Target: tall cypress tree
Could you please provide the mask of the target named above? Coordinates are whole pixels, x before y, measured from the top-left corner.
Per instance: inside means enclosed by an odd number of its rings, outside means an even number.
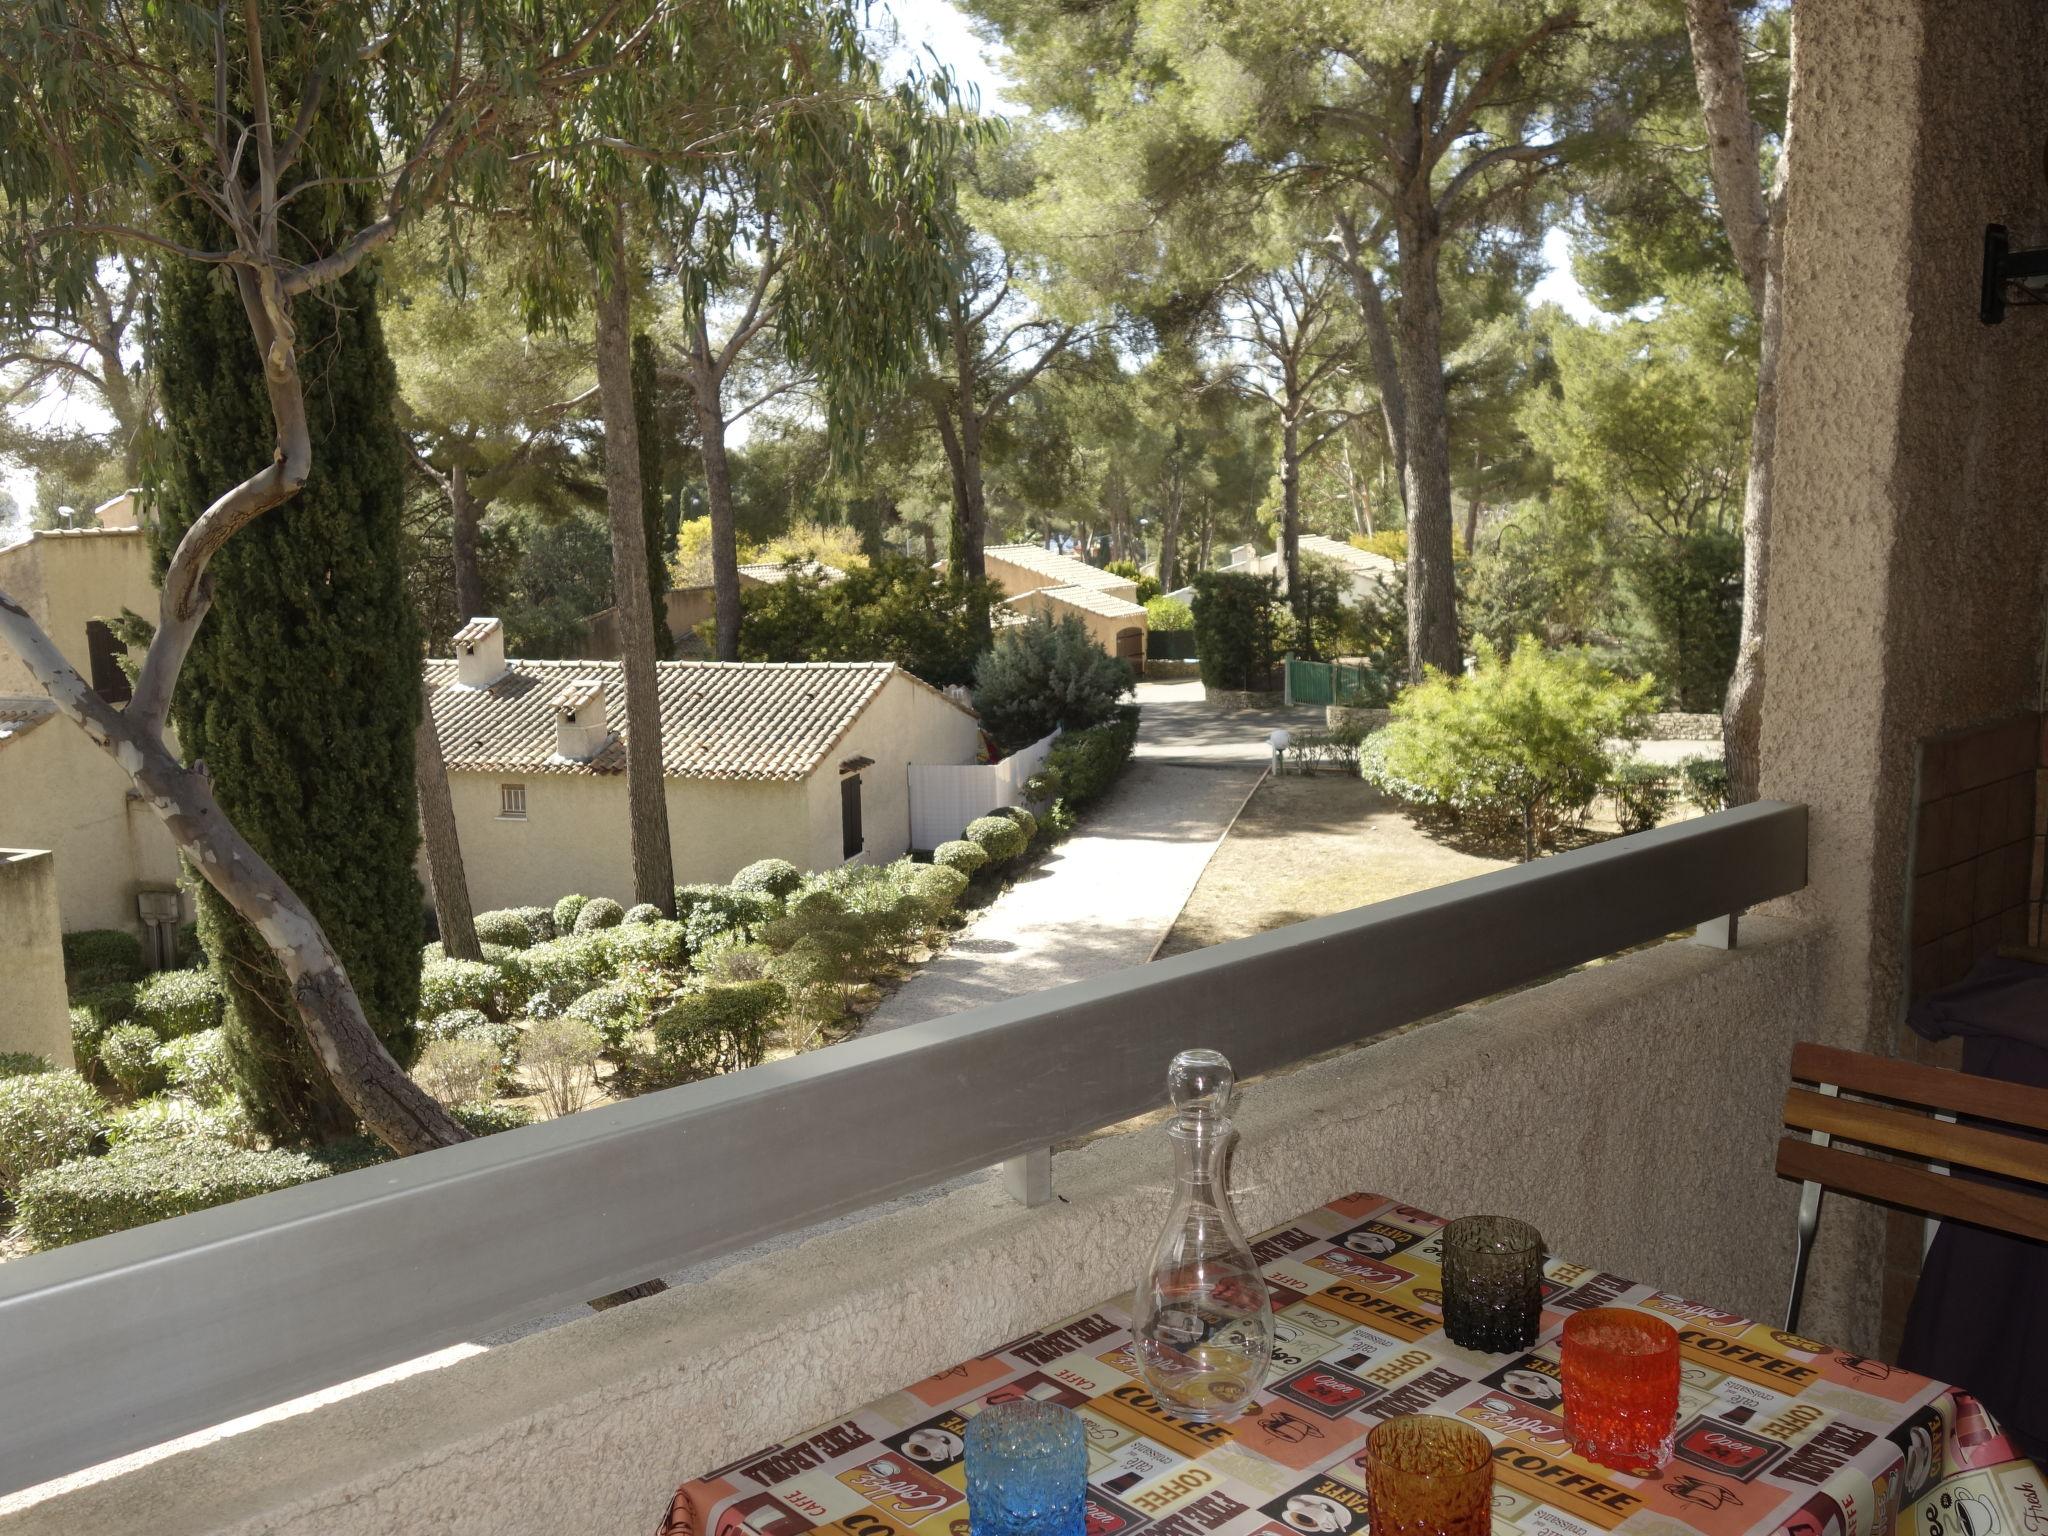
[[[186,761],[204,760],[223,810],[305,901],[330,936],[373,1027],[402,1065],[414,1059],[423,896],[413,868],[418,841],[413,748],[420,703],[416,625],[401,582],[402,449],[394,412],[398,385],[378,321],[376,271],[369,265],[293,304],[313,448],[311,475],[300,494],[241,530],[212,560],[213,605],[179,683],[172,716]],[[165,262],[160,279],[154,352],[166,429],[158,473],[159,567],[221,486],[234,484],[272,454],[272,428],[259,359],[240,300],[224,273],[190,262]],[[325,1139],[352,1132],[355,1120],[304,1043],[283,975],[261,938],[208,887],[201,885],[201,926],[207,949],[230,992],[228,1039],[246,1101],[261,1127],[283,1138]],[[299,210],[312,222],[314,198]]]
[[[657,368],[653,342],[645,332],[637,332],[632,341],[632,384],[636,417],[649,583],[654,621],[656,655],[667,660],[674,655],[674,639],[667,626],[666,593],[670,585],[667,555],[673,538],[667,533],[664,500],[665,458],[659,418]]]

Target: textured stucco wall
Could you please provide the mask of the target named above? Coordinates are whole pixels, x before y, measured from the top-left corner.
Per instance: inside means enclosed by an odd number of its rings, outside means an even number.
[[[1991,329],[1976,318],[1983,225],[1996,220],[2020,229],[2048,225],[2042,146],[2048,139],[2048,34],[2034,0],[1801,0],[1788,230],[1763,750],[1763,793],[1811,807],[1810,885],[1788,904],[1827,926],[1817,1037],[1885,1052],[1896,1044],[1905,951],[1905,894],[1915,740],[2034,706],[2041,666],[2048,434],[2042,433],[2038,383],[2048,372],[2048,316],[2021,311]],[[1876,1218],[1868,1211],[1837,1223],[1816,1257],[1816,1284],[1836,1289],[1869,1331],[1848,1341],[1877,1347]]]
[[[1027,1212],[982,1183],[726,1271],[709,1281],[563,1327],[2,1518],[4,1536],[95,1530],[327,1536],[430,1530],[452,1536],[619,1536],[650,1529],[675,1483],[1128,1287],[1165,1212],[1170,1156],[1158,1132],[1103,1137],[1055,1159],[1056,1203]],[[1557,1253],[1762,1315],[1779,1306],[1789,1275],[1794,1191],[1770,1173],[1786,1053],[1814,1007],[1812,934],[1798,924],[1756,919],[1730,953],[1678,943],[1643,952],[1246,1090],[1238,1179],[1245,1221],[1262,1227],[1352,1189],[1382,1190],[1446,1214],[1508,1210],[1537,1221]],[[1824,1336],[1837,1320],[1816,1309],[1806,1326]]]
[[[1015,601],[1011,606],[1025,613],[1044,616],[1056,623],[1070,616],[1079,618],[1095,643],[1111,656],[1118,655],[1118,636],[1125,631],[1136,629],[1142,637],[1148,627],[1144,613],[1115,617],[1096,613],[1063,600],[1052,589],[1031,592]]]
[[[56,877],[50,852],[0,846],[0,1052],[31,1052],[65,1067],[74,1066],[63,967]]]
[[[115,615],[123,606],[154,621],[159,599],[152,580],[147,532],[134,530],[40,533],[0,552],[0,587],[25,607],[73,665],[90,678],[90,661],[85,629],[87,620]],[[0,643],[0,694],[40,694],[41,690],[11,648]]]
[[[975,762],[981,746],[980,721],[933,690],[905,676],[896,676],[851,725],[807,783],[808,837],[813,856],[801,867],[824,870],[844,861],[839,764],[859,756],[874,760],[862,770],[863,863],[886,863],[910,851],[909,765],[966,765]]]

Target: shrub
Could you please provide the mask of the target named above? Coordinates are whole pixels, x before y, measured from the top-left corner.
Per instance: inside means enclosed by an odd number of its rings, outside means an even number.
[[[95,1039],[117,1025],[129,1022],[133,1018],[135,1003],[135,985],[127,982],[109,981],[99,983],[73,992],[71,1000],[74,1014],[82,1011],[91,1020]]]
[[[516,1024],[504,1021],[494,1021],[475,1009],[455,1009],[420,1023],[420,1032],[423,1045],[442,1041],[464,1041],[482,1043],[494,1053],[501,1077],[517,1065],[522,1033]]]
[[[236,1078],[223,1027],[217,1027],[177,1038],[157,1047],[154,1058],[155,1066],[170,1089],[202,1104],[217,1103],[233,1094]]]
[[[140,942],[133,934],[120,930],[80,930],[63,934],[60,941],[64,968],[68,975],[96,974],[108,979],[138,980],[145,974]]]
[[[965,837],[988,853],[991,864],[1001,864],[1021,855],[1027,846],[1027,839],[1021,826],[1011,819],[1001,816],[986,816],[971,821],[965,830]]]
[[[583,1107],[595,1082],[595,1069],[603,1043],[596,1029],[581,1020],[566,1017],[536,1022],[527,1032],[521,1059],[526,1076],[534,1083],[551,1116],[560,1117]]]
[[[544,942],[558,937],[552,908],[543,906],[520,906],[501,910],[525,921],[534,943]]]
[[[652,903],[639,903],[626,909],[623,919],[623,925],[634,925],[654,923],[663,920],[663,915],[660,909]]]
[[[102,1157],[69,1162],[31,1176],[16,1197],[20,1229],[36,1248],[51,1248],[296,1185],[327,1174],[328,1168],[301,1152],[247,1150],[202,1134],[131,1140]]]
[[[415,1080],[445,1106],[486,1100],[500,1070],[499,1053],[488,1043],[480,1040],[455,1038],[430,1041],[422,1050],[413,1072]]]
[[[1020,806],[1011,805],[997,808],[991,815],[999,817],[1006,817],[1017,823],[1024,833],[1027,844],[1036,838],[1038,830],[1037,819],[1031,811]]]
[[[678,968],[687,963],[688,950],[684,924],[658,918],[647,922],[624,924],[609,933],[606,944],[615,967],[636,963],[662,968]]]
[[[1549,652],[1527,639],[1505,660],[1488,641],[1479,639],[1474,671],[1459,679],[1433,673],[1426,682],[1407,689],[1393,707],[1393,720],[1362,755],[1361,773],[1392,794],[1457,815],[1475,812],[1519,824],[1525,860],[1534,858],[1539,843],[1549,842],[1564,818],[1582,811],[1614,773],[1608,740],[1638,738],[1646,722],[1654,687],[1652,680],[1619,681],[1582,654]]]
[[[1293,771],[1305,774],[1322,764],[1331,764],[1348,773],[1358,772],[1359,753],[1366,734],[1363,726],[1350,725],[1327,730],[1293,730],[1286,754]]]
[[[568,1004],[563,1016],[589,1025],[597,1029],[604,1051],[620,1055],[632,1033],[649,1025],[654,1015],[654,1002],[646,990],[629,982],[611,982],[583,994]]]
[[[928,922],[937,923],[954,910],[969,884],[969,877],[956,868],[936,863],[920,868],[914,880],[914,889],[925,908]]]
[[[682,914],[687,904],[687,916],[683,917],[687,948],[692,954],[715,939],[731,935],[750,940],[781,913],[782,902],[764,893],[742,892],[719,886],[696,886],[682,888],[691,895],[686,905],[679,890],[678,912]]]
[[[186,1137],[206,1137],[222,1143],[254,1148],[259,1135],[247,1109],[237,1097],[227,1097],[216,1103],[202,1104],[186,1098],[163,1095],[143,1099],[117,1115],[110,1126],[107,1140],[114,1148],[135,1142]]]
[[[624,909],[620,903],[608,897],[596,897],[584,904],[577,915],[574,932],[587,933],[618,926],[624,919]]]
[[[943,867],[968,877],[989,863],[989,855],[979,844],[964,840],[952,840],[940,844],[933,854],[933,867]]]
[[[475,932],[480,944],[495,944],[518,950],[529,948],[537,939],[526,917],[509,909],[479,913],[474,919]]]
[[[798,570],[781,581],[742,589],[741,661],[892,661],[935,687],[968,683],[987,638],[981,617],[1005,598],[994,582],[966,580],[956,573],[934,571],[921,562],[887,556],[846,570],[843,579],[827,582],[819,572]]]
[[[1686,798],[1704,812],[1711,813],[1726,809],[1729,801],[1729,777],[1725,761],[1719,758],[1696,756],[1684,760],[1678,766]]]
[[[1225,571],[1204,571],[1194,577],[1195,594],[1191,612],[1202,681],[1206,687],[1230,690],[1262,690],[1272,687],[1272,674],[1280,659],[1280,582],[1277,576]]]
[[[176,970],[156,973],[135,986],[132,1014],[135,1023],[149,1027],[164,1041],[210,1029],[222,1024],[225,1002],[224,992],[216,978],[206,971]]]
[[[1152,633],[1182,633],[1194,630],[1193,612],[1188,604],[1176,598],[1158,595],[1145,603],[1148,631]]]
[[[124,1094],[139,1099],[157,1091],[163,1084],[162,1072],[155,1059],[160,1040],[153,1030],[139,1024],[125,1024],[108,1031],[100,1043],[98,1058],[108,1074]]]
[[[771,858],[756,861],[742,868],[731,880],[731,890],[764,894],[778,898],[787,898],[802,884],[802,874],[794,865],[784,860]]]
[[[1104,652],[1078,617],[1070,614],[1055,622],[1040,616],[1002,630],[975,668],[974,704],[984,726],[1002,747],[1012,751],[1039,740],[1056,729],[1081,730],[1108,719],[1134,684],[1128,665]]]
[[[572,935],[536,945],[519,956],[518,967],[527,995],[524,1006],[537,1014],[556,1012],[570,1000],[609,980],[612,974],[611,936],[607,934]]]
[[[0,1191],[16,1192],[30,1175],[92,1153],[107,1131],[107,1104],[100,1094],[74,1072],[57,1071],[0,1079]]]
[[[590,899],[578,894],[571,894],[560,898],[553,907],[552,921],[557,937],[565,937],[574,931],[582,909]]]
[[[45,1058],[31,1053],[17,1052],[0,1052],[0,1078],[33,1075],[56,1071],[54,1064]]]
[[[919,867],[904,858],[886,866],[850,865],[811,878],[808,889],[828,892],[837,898],[847,915],[864,926],[867,951],[886,951],[900,957],[913,934],[927,922],[927,911],[911,883]],[[863,965],[871,956],[863,953]]]
[[[1067,733],[1054,743],[1045,762],[1047,775],[1057,787],[1057,795],[1070,808],[1084,806],[1104,794],[1119,779],[1134,749],[1139,722],[1136,707],[1125,707],[1113,722],[1084,731]]]
[[[536,1118],[532,1109],[526,1105],[478,1102],[450,1107],[450,1115],[473,1136],[479,1137],[532,1124]]]
[[[777,952],[770,973],[789,986],[811,1016],[821,1022],[843,1015],[850,1002],[850,988],[861,974],[875,940],[870,922],[848,908],[846,901],[834,891],[818,889],[803,893],[790,902],[786,916],[770,925],[765,934],[766,942]]]
[[[762,980],[712,987],[687,995],[667,1009],[655,1024],[655,1070],[663,1082],[676,1083],[757,1065],[765,1056],[768,1040],[790,1001],[786,989],[774,980]]]
[[[730,935],[713,941],[691,957],[692,968],[707,981],[714,984],[729,984],[767,979],[772,952],[766,946]]]
[[[1617,766],[1606,787],[1615,803],[1618,823],[1623,834],[1649,830],[1658,825],[1678,798],[1678,790],[1667,769],[1653,763],[1631,761]]]
[[[453,1009],[468,1008],[494,1015],[499,1011],[506,983],[498,968],[488,963],[443,959],[423,965],[420,982],[419,1009],[421,1016],[434,1017]]]

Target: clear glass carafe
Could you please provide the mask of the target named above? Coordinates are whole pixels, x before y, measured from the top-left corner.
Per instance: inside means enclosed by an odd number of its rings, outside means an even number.
[[[1227,1059],[1211,1050],[1190,1050],[1176,1056],[1169,1071],[1169,1089],[1178,1113],[1168,1130],[1177,1163],[1172,1209],[1133,1301],[1133,1334],[1143,1378],[1163,1409],[1194,1422],[1229,1419],[1244,1409],[1263,1383],[1274,1342],[1268,1290],[1230,1202],[1228,1170],[1237,1135],[1230,1118],[1236,1081]]]

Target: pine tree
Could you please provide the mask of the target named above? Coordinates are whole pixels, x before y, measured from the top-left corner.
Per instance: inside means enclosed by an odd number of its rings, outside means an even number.
[[[394,414],[396,380],[378,322],[375,268],[366,265],[294,305],[314,459],[304,491],[244,529],[212,559],[213,603],[176,691],[173,717],[186,761],[204,760],[222,809],[303,898],[332,939],[374,1029],[402,1065],[415,1054],[422,896],[417,877],[413,742],[420,707],[415,622],[402,588],[399,546],[404,456]],[[214,268],[166,262],[160,280],[154,349],[166,428],[158,481],[160,566],[212,497],[269,455],[274,430],[248,320],[232,287]],[[262,1128],[282,1138],[326,1138],[351,1132],[356,1122],[303,1041],[284,976],[265,943],[210,887],[201,886],[201,932],[231,997],[227,1036],[246,1100]]]

